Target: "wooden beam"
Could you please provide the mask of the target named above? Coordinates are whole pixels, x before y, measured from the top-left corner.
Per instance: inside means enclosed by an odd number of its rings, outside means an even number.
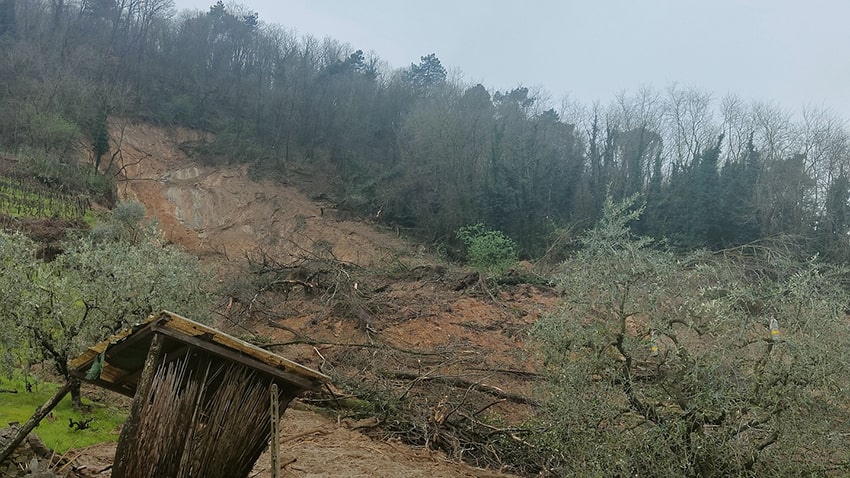
[[[144,339],[148,337],[151,333],[152,325],[150,323],[141,329],[134,331],[133,333],[114,345],[109,346],[105,351],[107,360],[112,356],[119,354],[124,350]]]
[[[280,464],[280,415],[279,411],[280,399],[278,391],[278,387],[276,383],[272,383],[270,387],[271,421],[271,466],[272,478],[280,478],[281,465]]]
[[[42,406],[38,408],[33,416],[19,429],[17,433],[12,439],[0,452],[0,463],[4,462],[12,453],[15,449],[38,424],[62,399],[71,390],[72,384],[77,379],[73,379],[68,381]]]
[[[168,328],[162,328],[156,327],[155,331],[167,335],[210,353],[233,361],[255,369],[266,374],[284,381],[306,390],[318,390],[322,387],[320,383],[313,382],[300,375],[284,371],[274,367],[215,343],[205,341],[193,336],[187,335]]]
[[[154,326],[160,330],[172,330],[193,337],[210,337],[206,342],[212,342],[229,349],[233,350],[279,369],[304,377],[311,381],[322,382],[329,381],[329,377],[322,373],[289,360],[256,346],[243,341],[207,326],[169,312],[163,311],[159,318],[153,322]]]
[[[68,368],[74,370],[78,370],[85,367],[87,370],[93,360],[99,355],[110,347],[114,343],[121,341],[136,332],[140,332],[146,327],[150,328],[150,322],[156,317],[152,316],[140,325],[133,327],[129,327],[121,331],[105,340],[90,347],[79,356],[69,361]]]
[[[121,384],[98,379],[89,382],[116,393],[132,398],[134,397],[135,389],[134,387],[128,388],[125,385],[127,384]]]
[[[120,393],[133,397],[135,391],[138,378],[143,372],[143,367],[139,369],[125,373],[110,380],[100,380],[94,383],[106,387],[104,383],[109,383],[113,385],[113,392],[123,387],[130,387],[123,389],[126,391]],[[186,355],[191,348],[190,346],[185,344],[170,352],[164,353],[162,358],[159,364],[167,364]]]
[[[116,451],[114,465],[111,476],[115,478],[125,478],[127,465],[126,460],[129,453],[138,444],[132,443],[139,423],[141,411],[148,398],[158,365],[164,340],[161,334],[154,333],[145,361],[142,374],[137,385],[136,390],[129,417],[122,429]]]

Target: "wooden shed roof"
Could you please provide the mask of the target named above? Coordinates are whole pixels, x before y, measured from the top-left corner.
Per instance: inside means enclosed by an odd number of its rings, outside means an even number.
[[[193,349],[217,356],[223,360],[241,364],[283,383],[300,390],[316,390],[329,381],[329,377],[317,371],[294,362],[217,330],[168,311],[163,311],[150,317],[142,323],[124,330],[104,341],[94,345],[69,363],[70,372],[80,378],[114,391],[131,397],[135,395],[136,387],[154,334],[158,333],[167,338],[162,350],[168,356],[178,357]]]

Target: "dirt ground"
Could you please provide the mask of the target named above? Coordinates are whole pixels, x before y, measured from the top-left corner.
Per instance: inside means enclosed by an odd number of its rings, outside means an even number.
[[[149,217],[157,220],[166,240],[184,247],[221,270],[221,282],[229,279],[227,271],[244,271],[247,256],[263,253],[285,262],[323,249],[338,262],[357,267],[389,271],[386,277],[370,275],[360,279],[349,277],[349,293],[362,302],[362,322],[346,320],[342,312],[328,307],[328,298],[298,295],[282,304],[267,305],[277,319],[221,325],[284,345],[274,351],[313,368],[324,370],[345,353],[332,343],[366,343],[377,335],[398,349],[452,351],[452,364],[419,362],[419,369],[446,372],[463,362],[463,379],[504,393],[530,395],[533,387],[520,377],[528,371],[530,356],[523,346],[526,329],[542,314],[555,308],[557,296],[524,284],[494,292],[471,294],[453,284],[462,279],[464,271],[445,271],[424,247],[406,241],[395,231],[373,223],[350,219],[329,203],[320,183],[303,181],[297,165],[286,166],[292,177],[288,184],[253,178],[246,165],[207,166],[186,156],[186,146],[211,139],[207,134],[179,128],[161,128],[124,120],[112,120],[113,150],[122,172],[118,196],[145,204]],[[285,477],[381,476],[480,477],[510,476],[451,461],[442,453],[363,433],[371,429],[349,419],[336,421],[313,412],[289,408],[284,417],[281,442]],[[85,450],[76,461],[91,470],[103,469],[110,462],[115,446],[103,444]],[[492,410],[521,420],[529,408],[503,399],[493,404]],[[249,305],[234,297],[225,307],[225,314],[237,308],[260,307],[256,296]],[[258,461],[254,476],[271,476],[267,454]],[[326,345],[297,343],[307,336]]]
[[[282,420],[280,446],[282,469],[281,476],[285,478],[358,477],[418,477],[445,478],[468,477],[494,478],[513,476],[495,471],[476,468],[451,462],[442,453],[421,449],[416,449],[396,441],[375,441],[357,430],[358,423],[349,421],[335,421],[316,413],[291,408],[286,411]],[[96,445],[72,452],[69,456],[76,456],[74,466],[85,466],[78,472],[82,476],[105,477],[111,476],[108,469],[115,451],[115,443]],[[271,478],[270,455],[267,451],[260,458],[250,476],[254,478]]]

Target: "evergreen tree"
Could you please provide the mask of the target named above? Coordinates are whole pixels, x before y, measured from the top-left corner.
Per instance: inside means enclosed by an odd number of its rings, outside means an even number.
[[[847,261],[850,256],[848,245],[850,229],[850,179],[845,172],[841,171],[839,175],[830,183],[827,193],[825,208],[825,212],[818,226],[819,247],[826,257],[837,262],[842,261]]]
[[[669,208],[665,197],[666,191],[664,190],[661,155],[660,150],[653,161],[652,171],[646,191],[646,212],[640,219],[636,226],[636,230],[640,233],[646,236],[659,238],[665,236],[666,223],[666,218],[669,213]]]
[[[718,247],[721,243],[721,229],[720,225],[722,213],[719,209],[719,181],[718,164],[722,139],[722,134],[714,146],[704,150],[699,159],[693,172],[691,180],[692,200],[692,212],[689,219],[689,233],[691,246],[701,247],[699,246]]]
[[[440,61],[433,52],[420,58],[419,64],[411,64],[405,75],[406,79],[418,95],[424,95],[433,89],[441,85],[446,82],[447,73]]]
[[[740,161],[726,163],[721,170],[719,207],[720,217],[720,245],[724,247],[746,244],[759,239],[760,230],[755,211],[754,196],[761,166],[759,153],[755,148],[751,134],[748,143],[745,157]]]

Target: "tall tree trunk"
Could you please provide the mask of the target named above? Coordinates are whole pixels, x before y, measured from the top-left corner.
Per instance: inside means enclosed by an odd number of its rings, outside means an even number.
[[[71,396],[72,406],[75,410],[82,410],[81,395],[81,384],[79,380],[75,378],[71,377],[67,379],[70,384],[70,392]]]

